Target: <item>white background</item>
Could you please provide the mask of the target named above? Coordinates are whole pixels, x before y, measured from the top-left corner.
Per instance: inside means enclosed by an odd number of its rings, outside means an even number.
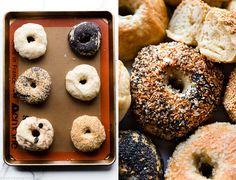
[[[117,0],[0,0],[0,15],[1,19],[0,30],[0,72],[0,77],[1,81],[0,86],[0,133],[0,180],[63,180],[67,179],[70,180],[95,180],[114,180],[118,179],[118,161],[116,160],[114,164],[110,167],[44,167],[35,167],[21,168],[11,167],[7,165],[3,162],[3,135],[2,131],[3,127],[3,70],[4,55],[3,53],[4,41],[4,29],[3,25],[4,21],[4,16],[6,12],[13,11],[72,11],[107,10],[111,12],[114,16],[115,32],[115,39],[114,43],[116,51],[115,52],[115,59],[117,59],[117,40],[118,34],[116,30],[117,29],[117,10],[118,5]]]

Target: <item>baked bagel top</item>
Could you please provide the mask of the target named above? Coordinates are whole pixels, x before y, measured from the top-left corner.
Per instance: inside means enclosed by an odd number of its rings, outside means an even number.
[[[159,43],[163,39],[165,35],[165,31],[168,23],[168,19],[167,10],[165,4],[163,0],[153,0],[155,1],[147,0],[120,0],[119,3],[119,58],[123,61],[132,60],[137,54],[140,49],[145,46],[150,44]]]
[[[228,123],[217,122],[200,128],[194,133],[196,134],[191,135],[189,139],[182,143],[177,146],[172,156],[169,160],[168,167],[166,171],[165,178],[167,180],[204,180],[208,179],[215,180],[232,180],[236,179],[236,173],[235,169],[236,159],[236,126]]]
[[[160,136],[162,138],[169,140],[178,137],[182,137],[195,128],[201,123],[208,118],[213,110],[220,101],[221,93],[223,82],[223,76],[222,72],[196,50],[181,43],[173,42],[168,43],[163,43],[158,46],[149,46],[142,49],[139,53],[134,62],[131,74],[131,92],[133,103],[133,111],[139,125],[146,131],[152,134]]]

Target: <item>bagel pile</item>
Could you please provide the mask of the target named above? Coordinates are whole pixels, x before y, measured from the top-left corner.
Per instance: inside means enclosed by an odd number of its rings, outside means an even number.
[[[236,161],[236,125],[233,125],[236,121],[236,69],[234,64],[236,60],[236,11],[231,0],[164,0],[149,1],[119,0],[119,75],[118,79],[119,85],[119,117],[120,126],[119,147],[119,179],[157,179],[180,180],[211,179],[215,180],[228,179],[236,179],[236,172],[234,168]],[[221,119],[217,118],[220,114]]]

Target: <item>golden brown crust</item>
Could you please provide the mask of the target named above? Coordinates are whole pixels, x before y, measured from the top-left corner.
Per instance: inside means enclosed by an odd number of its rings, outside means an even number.
[[[136,56],[138,51],[143,47],[150,44],[155,44],[160,42],[164,38],[165,34],[165,30],[168,24],[168,20],[167,11],[163,0],[153,0],[155,1],[147,0],[137,0],[139,1],[131,0],[119,0],[119,8],[125,7],[131,10],[135,14],[133,15],[123,16],[119,16],[119,59],[124,61],[131,60]]]
[[[203,180],[207,179],[205,174],[201,172],[199,165],[202,163],[206,163],[210,165],[212,169],[211,175],[210,179],[215,180],[231,180],[236,179],[236,173],[235,169],[236,159],[236,126],[229,123],[221,123],[217,122],[200,128],[196,131],[194,135],[190,136],[190,138],[184,142],[178,145],[172,156],[169,160],[168,165],[165,176],[165,180]]]
[[[226,91],[225,91],[223,103],[226,110],[232,121],[236,123],[236,67],[232,72],[230,76],[229,81],[226,88]]]
[[[224,26],[229,33],[232,34],[236,33],[236,12],[232,12],[224,9],[214,8],[212,8],[211,11],[211,13],[215,15],[215,17],[219,18],[218,19],[218,22],[223,25],[224,25]]]
[[[185,136],[185,135],[207,119],[216,106],[220,102],[223,80],[223,75],[221,71],[208,61],[197,51],[181,43],[173,42],[169,43],[162,43],[157,46],[149,46],[142,49],[139,53],[135,60],[131,74],[131,92],[133,104],[133,111],[139,125],[146,131],[150,133],[161,137],[168,140],[179,137]],[[171,76],[174,81],[183,81],[183,91],[176,90],[169,82],[171,81]]]

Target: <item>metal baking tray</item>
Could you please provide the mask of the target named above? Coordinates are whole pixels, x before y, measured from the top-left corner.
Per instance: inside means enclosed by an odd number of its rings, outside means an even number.
[[[10,12],[6,14],[5,19],[5,74],[4,101],[5,106],[4,113],[4,149],[3,158],[7,164],[17,166],[27,166],[76,165],[111,165],[115,160],[116,149],[115,116],[115,87],[114,89],[115,66],[113,52],[113,18],[110,12],[104,11],[94,11],[92,12]],[[13,91],[15,82],[18,76],[27,69],[34,66],[38,66],[46,69],[52,77],[52,89],[48,100],[43,105],[29,105],[16,98]],[[41,152],[29,152],[19,147],[16,141],[16,128],[25,115],[39,117],[49,119],[54,128],[54,140],[49,150]],[[100,149],[91,153],[83,153],[76,150],[71,141],[70,136],[70,132],[73,120],[83,114],[98,116],[105,128],[106,134],[106,139]],[[86,63],[94,66],[97,70],[101,80],[101,89],[99,95],[93,100],[89,102],[83,102],[75,99],[66,92],[65,85],[65,77],[66,73],[77,65]],[[48,43],[47,50],[45,55],[36,60],[30,61],[21,58],[14,48],[13,40],[15,29],[26,23],[37,23],[43,25],[47,35]],[[71,50],[68,44],[67,36],[72,26],[84,21],[95,22],[99,25],[102,33],[102,42],[99,52],[91,58],[77,57]]]

